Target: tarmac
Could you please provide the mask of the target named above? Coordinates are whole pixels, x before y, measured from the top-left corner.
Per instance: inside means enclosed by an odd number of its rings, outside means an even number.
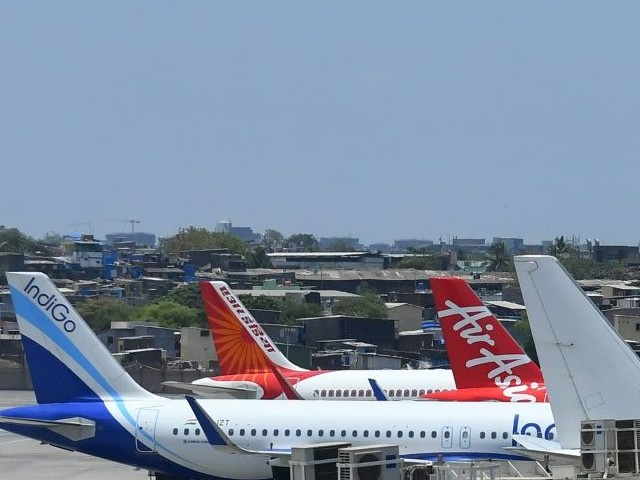
[[[105,460],[79,453],[66,451],[4,431],[0,429],[0,478],[8,480],[18,480],[22,479],[37,480],[110,480],[116,478],[120,480],[144,480],[149,478],[147,471]],[[16,406],[35,404],[35,398],[32,391],[24,391],[2,390],[0,394],[0,409]]]

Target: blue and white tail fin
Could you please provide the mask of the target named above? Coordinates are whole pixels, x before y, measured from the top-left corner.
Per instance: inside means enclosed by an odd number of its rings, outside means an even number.
[[[527,311],[536,348],[544,376],[561,444],[565,448],[580,448],[579,436],[580,422],[584,420],[640,418],[640,360],[627,344],[610,325],[600,311],[583,292],[555,257],[527,255],[514,257],[515,266]]]
[[[36,397],[38,403],[54,403],[147,398],[154,396],[136,383],[124,370],[81,317],[45,274],[33,272],[6,273]]]

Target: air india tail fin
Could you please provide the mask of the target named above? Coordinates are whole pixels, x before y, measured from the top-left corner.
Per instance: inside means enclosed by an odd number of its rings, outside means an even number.
[[[525,391],[524,385],[531,386],[534,390],[545,383],[540,369],[526,354],[504,327],[488,309],[465,280],[453,277],[430,278],[431,287],[456,385],[459,390],[472,388],[499,387],[507,393],[513,389]]]
[[[567,448],[578,448],[580,422],[584,420],[615,419],[634,419],[640,417],[640,359],[611,326],[607,320],[555,257],[526,255],[514,257],[515,267],[527,310],[535,345],[545,378],[551,405],[561,444]]]
[[[226,283],[218,281],[201,282],[201,293],[218,358],[221,375],[228,375],[248,373],[258,371],[270,371],[273,364],[281,369],[296,371],[305,371],[288,360],[231,290]]]
[[[153,397],[129,376],[72,306],[45,274],[32,272],[6,274],[37,401],[41,403],[57,403],[70,402],[119,400]]]

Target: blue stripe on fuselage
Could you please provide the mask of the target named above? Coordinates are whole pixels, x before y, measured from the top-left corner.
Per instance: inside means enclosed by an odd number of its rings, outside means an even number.
[[[93,438],[77,441],[72,441],[46,428],[5,423],[0,418],[0,428],[59,447],[88,454],[94,456],[162,473],[178,478],[217,480],[231,480],[225,478],[206,475],[182,466],[163,457],[156,453],[141,453],[136,450],[135,438],[114,419],[102,402],[83,402],[79,403],[49,404],[10,408],[0,411],[0,416],[18,418],[45,420],[56,420],[74,417],[82,417],[96,422],[96,434]]]

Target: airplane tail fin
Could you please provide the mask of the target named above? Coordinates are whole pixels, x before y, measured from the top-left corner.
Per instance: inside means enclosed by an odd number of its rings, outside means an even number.
[[[114,358],[76,311],[45,274],[33,272],[6,273],[37,402],[42,403],[54,403],[141,398],[153,396],[134,381]]]
[[[454,378],[458,389],[494,387],[502,382],[509,376],[517,376],[521,381],[536,388],[544,383],[541,370],[526,354],[504,327],[488,309],[464,279],[452,277],[430,278],[431,288]],[[506,368],[501,368],[495,359],[499,359]]]
[[[610,325],[607,320],[555,257],[547,256],[524,255],[514,257],[516,271],[526,306],[537,353],[545,376],[546,384],[560,440],[564,448],[578,448],[580,421],[615,418],[620,419],[638,418],[640,395],[640,359]]]
[[[227,375],[240,374],[255,371],[271,371],[271,366],[275,364],[278,368],[295,371],[305,371],[288,360],[231,290],[226,283],[219,281],[201,282],[201,293],[218,358],[221,375]]]

